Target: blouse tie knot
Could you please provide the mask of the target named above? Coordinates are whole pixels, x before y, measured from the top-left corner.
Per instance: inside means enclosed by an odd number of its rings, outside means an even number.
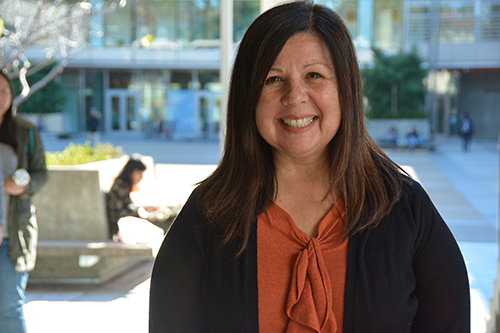
[[[290,319],[287,330],[288,333],[299,332],[306,332],[335,333],[337,330],[337,323],[332,308],[332,289],[330,280],[327,269],[320,246],[320,241],[316,238],[311,238],[307,245],[297,256],[293,270],[291,287],[287,303],[287,314]]]

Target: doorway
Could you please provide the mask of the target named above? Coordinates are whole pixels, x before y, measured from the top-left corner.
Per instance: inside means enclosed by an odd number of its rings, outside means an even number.
[[[219,138],[220,124],[220,104],[221,102],[220,93],[216,93],[204,90],[196,90],[195,105],[195,110],[198,110],[198,118],[201,123],[200,130],[201,138],[205,140],[215,140]]]
[[[135,132],[140,131],[140,116],[139,112],[140,104],[140,96],[139,92],[134,92],[127,89],[109,89],[106,93],[105,101],[104,128],[105,132]]]

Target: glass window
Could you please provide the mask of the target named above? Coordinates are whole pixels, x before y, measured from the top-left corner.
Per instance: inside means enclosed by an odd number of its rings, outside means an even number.
[[[111,71],[109,74],[109,88],[114,89],[128,89],[132,81],[132,73],[128,71],[119,72]]]
[[[135,35],[133,32],[135,29],[132,24],[135,20],[136,13],[135,8],[135,2],[131,2],[123,8],[117,8],[114,12],[110,13],[104,17],[104,25],[105,29],[104,40],[104,45],[110,47],[130,46]]]
[[[159,119],[166,120],[166,102],[167,80],[167,72],[163,70],[164,71],[144,71],[143,75],[141,115],[144,123],[147,124],[150,120]]]
[[[88,117],[90,116],[89,112],[90,108],[94,107],[98,110],[100,119],[102,119],[104,102],[103,97],[103,75],[102,71],[94,70],[85,70],[85,88],[84,95],[85,93],[86,116],[86,124],[88,128]],[[102,121],[100,124],[100,130],[102,130]]]
[[[219,26],[220,0],[137,0],[131,1],[123,8],[119,8],[105,17],[104,28],[105,32],[104,39],[104,46],[130,46],[152,48],[171,49],[176,50],[180,48],[217,48],[219,44]],[[259,14],[260,10],[260,0],[234,0],[233,8],[234,16],[234,40],[239,42],[248,27]]]
[[[440,8],[439,39],[441,43],[471,43],[476,42],[474,24],[475,19],[474,16],[474,3],[470,1],[454,1],[452,2],[445,2],[441,3]]]
[[[66,131],[74,132],[79,131],[85,130],[85,123],[81,123],[84,121],[79,119],[80,112],[80,108],[79,79],[80,78],[78,70],[67,68],[61,76],[61,82],[64,88],[64,93],[66,97],[66,102],[63,106],[63,111],[67,120],[69,126],[66,127]],[[81,111],[82,113],[85,111]]]
[[[178,1],[177,6],[177,25],[178,31],[177,42],[184,47],[198,47],[196,42],[194,46],[189,44],[192,42],[211,40],[217,40],[219,37],[219,1],[201,0],[196,1]],[[212,46],[217,47],[216,43]]]
[[[219,72],[217,71],[203,70],[199,70],[198,73],[198,77],[200,84],[201,89],[206,90],[217,91],[219,84]]]
[[[190,83],[192,80],[192,75],[191,71],[175,71],[175,70],[171,72],[170,83],[170,89],[174,90],[185,89],[189,89]]]
[[[150,32],[154,38],[152,42],[152,48],[171,49],[175,50],[179,48],[179,44],[177,42],[179,38],[179,34],[178,27],[180,20],[177,14],[179,7],[178,1],[164,1],[157,3],[151,3],[147,11],[152,12],[150,20]]]
[[[412,5],[409,10],[409,39],[411,44],[421,42],[428,42],[430,39],[430,8],[426,5],[422,5],[418,6]]]
[[[352,36],[355,37],[358,35],[358,0],[321,0],[317,2],[320,3],[331,8],[337,12],[342,18],[348,27],[350,31]]]
[[[403,41],[403,23],[402,19],[403,7],[403,1],[383,0],[374,0],[374,11],[373,44],[380,49],[387,50],[391,49],[396,50],[400,49]]]
[[[479,31],[479,39],[482,41],[500,41],[500,1],[492,1],[490,2],[483,2],[481,6],[481,18],[479,22],[480,26]]]
[[[240,42],[244,34],[252,22],[257,18],[260,13],[260,0],[256,1],[244,0],[234,0],[233,7],[234,23],[233,30],[234,28],[234,33],[233,37],[235,42]]]

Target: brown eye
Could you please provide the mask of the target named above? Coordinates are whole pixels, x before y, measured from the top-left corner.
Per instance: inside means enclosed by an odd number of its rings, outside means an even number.
[[[322,78],[323,76],[321,74],[313,72],[314,73],[310,73],[306,76],[309,78],[318,79],[318,78]]]
[[[271,77],[267,79],[266,79],[265,83],[268,84],[277,83],[275,82],[279,82],[282,80],[278,77]]]

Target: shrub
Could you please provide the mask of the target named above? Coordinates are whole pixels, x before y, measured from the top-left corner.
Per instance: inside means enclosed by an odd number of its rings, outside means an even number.
[[[71,143],[61,152],[46,152],[46,161],[47,165],[76,165],[112,159],[120,157],[124,155],[122,148],[120,146],[116,147],[109,143],[99,143],[95,148],[91,146],[90,140],[83,145],[78,145]]]
[[[363,86],[365,95],[368,100],[367,116],[370,118],[425,118],[425,88],[423,80],[426,75],[426,71],[421,68],[422,60],[415,49],[408,53],[400,52],[394,55],[388,55],[377,49],[373,49],[374,57],[374,62],[373,67],[369,67],[362,70]],[[396,110],[392,110],[392,103],[396,102]]]

